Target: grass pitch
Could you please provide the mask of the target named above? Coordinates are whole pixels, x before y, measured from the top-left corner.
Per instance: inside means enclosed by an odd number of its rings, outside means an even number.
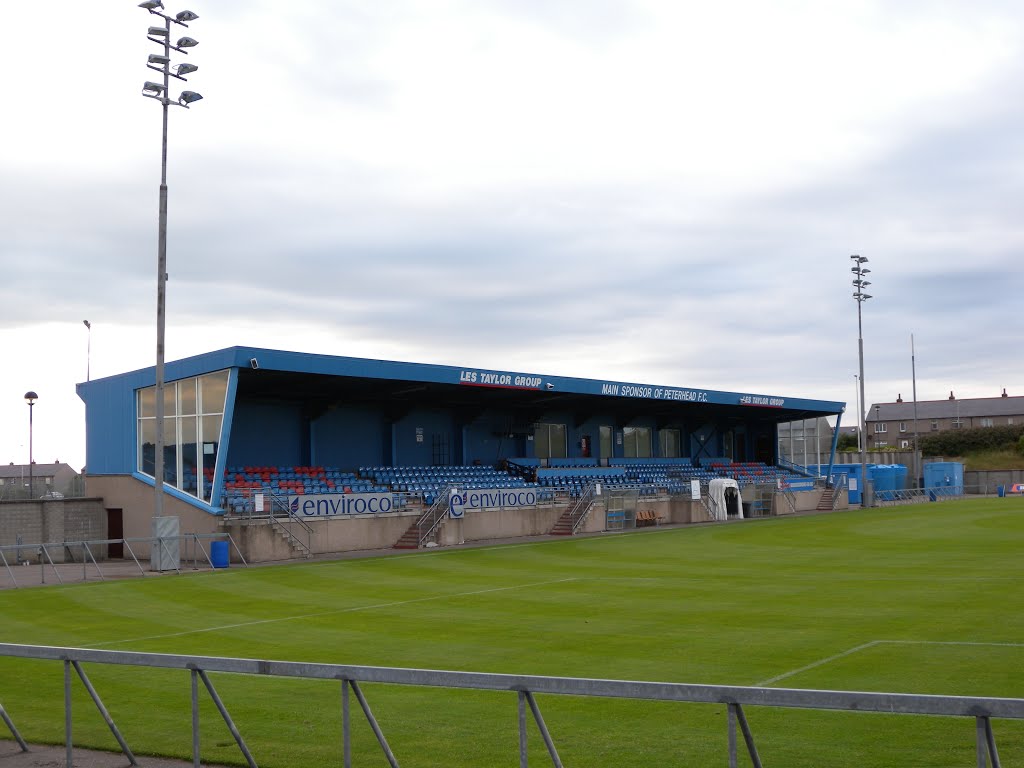
[[[698,683],[1024,697],[1024,499],[986,499],[710,526],[668,529],[475,549],[439,550],[405,555],[0,592],[0,641],[353,664]],[[975,762],[973,720],[749,708],[746,712],[765,765],[809,766],[970,765]],[[711,765],[726,762],[727,737],[725,707],[546,696],[538,701],[563,761],[568,766]],[[514,694],[364,685],[370,704],[402,766],[510,766],[519,763]],[[338,684],[220,675],[213,679],[260,766],[315,766],[340,762],[340,697]],[[184,673],[94,666],[87,671],[132,748],[140,754],[190,755],[189,680]],[[0,701],[29,741],[60,743],[63,737],[62,665],[0,659]],[[203,711],[203,761],[243,763],[230,735],[208,700]],[[116,750],[112,738],[76,680],[75,743]],[[1003,764],[1024,764],[1024,722],[994,722]],[[362,716],[353,711],[355,765],[387,765]],[[531,764],[550,764],[531,722]]]

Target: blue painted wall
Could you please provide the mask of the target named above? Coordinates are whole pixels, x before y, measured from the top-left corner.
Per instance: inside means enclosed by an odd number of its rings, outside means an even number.
[[[304,453],[303,425],[301,415],[301,408],[298,404],[239,401],[235,407],[227,461],[227,466],[292,466],[305,464]]]
[[[388,465],[392,463],[390,439],[391,426],[380,412],[345,406],[328,411],[318,418],[312,430],[313,445],[312,462],[316,465],[355,469],[361,466]]]

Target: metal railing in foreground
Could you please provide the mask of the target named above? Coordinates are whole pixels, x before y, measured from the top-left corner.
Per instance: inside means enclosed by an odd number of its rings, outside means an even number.
[[[0,656],[63,662],[64,670],[64,705],[66,766],[73,766],[72,721],[72,672],[79,678],[130,763],[137,766],[134,755],[85,672],[82,664],[106,664],[182,670],[191,676],[192,763],[200,766],[199,682],[204,686],[250,767],[258,765],[209,677],[209,672],[337,681],[341,686],[341,705],[343,766],[352,766],[350,715],[350,695],[354,695],[391,768],[400,766],[360,686],[367,683],[515,692],[518,703],[519,766],[528,766],[527,708],[542,736],[552,766],[562,766],[553,738],[544,721],[536,698],[538,694],[727,705],[729,768],[738,767],[740,730],[750,763],[756,768],[762,766],[744,706],[809,709],[884,714],[974,718],[977,768],[1001,768],[991,720],[995,718],[1024,719],[1024,699],[996,698],[707,685],[500,674],[179,655],[11,644],[0,644]],[[0,716],[23,751],[30,751],[11,717],[0,702]]]

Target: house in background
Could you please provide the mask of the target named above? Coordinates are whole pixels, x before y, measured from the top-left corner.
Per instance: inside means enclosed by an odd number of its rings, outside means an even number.
[[[81,477],[69,464],[58,462],[47,464],[33,463],[30,472],[28,464],[16,464],[0,465],[0,500],[9,500],[41,497],[51,495],[59,497],[64,496],[80,495]],[[29,488],[30,474],[32,489]]]
[[[905,402],[900,395],[895,402],[873,404],[866,415],[867,448],[888,448],[892,450],[911,449],[915,433],[921,436],[954,429],[967,429],[1017,425],[1024,424],[1024,396],[1009,396],[1004,388],[1000,397],[960,399],[951,391],[948,399],[932,401]]]

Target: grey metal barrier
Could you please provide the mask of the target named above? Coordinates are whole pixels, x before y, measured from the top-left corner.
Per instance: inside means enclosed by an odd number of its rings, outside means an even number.
[[[1001,768],[992,723],[992,718],[1024,719],[1024,699],[728,686],[500,674],[181,655],[12,644],[0,644],[0,656],[58,661],[64,664],[64,703],[66,766],[73,766],[71,690],[74,672],[80,680],[132,766],[137,760],[85,672],[83,663],[136,666],[187,671],[191,677],[192,750],[194,767],[200,767],[199,682],[203,684],[250,768],[257,768],[256,761],[209,677],[211,672],[336,681],[341,684],[341,705],[343,766],[351,768],[350,694],[354,695],[391,768],[400,766],[361,688],[363,683],[500,691],[517,694],[520,768],[528,768],[527,713],[528,709],[542,737],[552,766],[563,768],[555,743],[543,718],[536,698],[538,694],[727,705],[729,768],[738,768],[740,735],[753,768],[762,765],[745,712],[745,706],[789,708],[887,714],[962,717],[975,719],[976,768]],[[23,751],[30,751],[11,718],[0,702],[0,716]]]
[[[68,581],[83,582],[89,580],[89,574],[94,572],[96,579],[105,581],[104,566],[112,571],[115,561],[120,567],[132,561],[142,577],[147,573],[131,545],[146,542],[155,547],[168,540],[174,540],[185,545],[185,563],[191,561],[193,570],[198,570],[202,562],[214,569],[211,555],[203,541],[225,540],[230,544],[242,564],[248,565],[233,538],[228,533],[188,533],[167,537],[139,537],[116,539],[71,540],[59,542],[35,543],[20,543],[0,546],[0,575],[6,575],[10,587],[17,588],[31,581],[33,585],[46,585],[48,571],[58,585]],[[111,545],[122,545],[130,559],[108,559],[99,548]],[[30,573],[35,577],[36,562],[39,569],[38,576],[32,579],[17,574]],[[29,565],[33,568],[31,572],[26,568],[15,567]],[[181,573],[181,567],[174,567],[175,572]],[[82,568],[78,578],[78,566]],[[54,553],[61,555],[55,558]]]

